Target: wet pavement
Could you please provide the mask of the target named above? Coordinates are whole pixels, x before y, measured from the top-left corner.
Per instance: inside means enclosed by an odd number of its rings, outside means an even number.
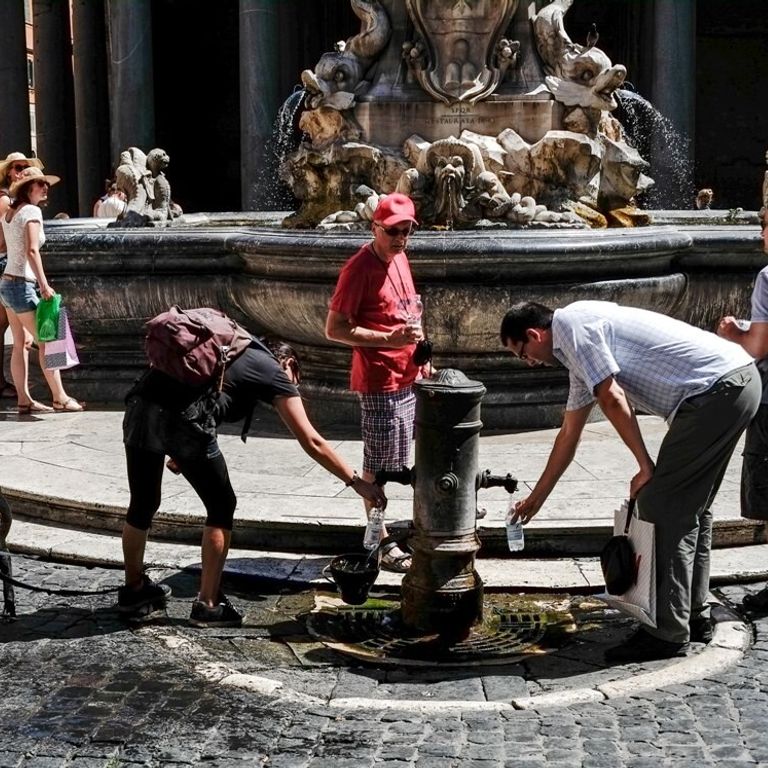
[[[512,664],[444,669],[371,666],[334,651],[309,636],[301,616],[314,607],[334,604],[331,593],[270,592],[264,584],[236,582],[227,585],[233,601],[249,613],[243,629],[193,629],[185,623],[195,589],[194,575],[169,571],[152,573],[174,589],[166,622],[135,628],[125,626],[112,606],[113,595],[59,596],[16,589],[18,619],[0,626],[1,723],[0,766],[278,766],[305,768],[385,766],[389,768],[504,768],[530,766],[635,766],[768,765],[768,738],[764,726],[768,712],[768,619],[756,618],[742,649],[719,667],[706,660],[720,648],[695,645],[689,658],[607,668],[600,651],[629,632],[631,624],[615,617],[591,623],[588,598],[577,598],[584,607],[580,630],[549,651]],[[15,577],[51,589],[99,590],[119,585],[120,575],[115,569],[79,567],[14,556]],[[714,645],[723,631],[740,632],[738,618],[722,608]],[[717,591],[726,606],[739,604],[746,588],[730,585]],[[655,683],[612,694],[609,686],[644,679]],[[680,664],[694,665],[694,675],[679,677]]]

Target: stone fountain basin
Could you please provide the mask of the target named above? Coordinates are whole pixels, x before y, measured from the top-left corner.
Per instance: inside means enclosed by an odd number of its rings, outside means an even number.
[[[342,264],[367,238],[366,234],[287,230],[265,226],[263,214],[199,214],[186,225],[157,229],[109,229],[93,219],[46,222],[45,265],[53,286],[63,295],[80,349],[82,366],[66,374],[77,396],[93,401],[120,401],[143,365],[143,321],[172,305],[220,307],[251,329],[290,341],[300,351],[306,372],[302,389],[317,424],[358,428],[357,402],[347,390],[350,349],[326,341],[323,332],[328,303]],[[567,386],[565,370],[532,368],[511,358],[501,347],[497,331],[505,310],[517,300],[534,299],[557,307],[578,299],[604,299],[655,310],[710,329],[724,312],[748,317],[752,280],[767,261],[758,225],[697,225],[688,217],[682,223],[633,229],[577,230],[418,232],[412,237],[409,251],[415,282],[425,301],[425,327],[434,344],[436,366],[457,368],[485,384],[488,391],[483,404],[483,422],[490,429],[541,428],[559,423]]]

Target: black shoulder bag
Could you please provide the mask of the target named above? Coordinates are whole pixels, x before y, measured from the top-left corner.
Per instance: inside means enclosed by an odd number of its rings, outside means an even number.
[[[635,506],[635,499],[629,499],[627,514],[623,534],[613,536],[606,544],[601,553],[600,559],[607,592],[613,595],[622,595],[636,582],[637,571],[634,547],[631,542],[628,535],[630,525]]]

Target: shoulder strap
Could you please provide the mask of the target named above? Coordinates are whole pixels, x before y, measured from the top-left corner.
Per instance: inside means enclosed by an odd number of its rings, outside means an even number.
[[[628,535],[629,530],[632,516],[634,512],[636,499],[631,497],[628,503],[627,515],[624,528],[624,535]]]

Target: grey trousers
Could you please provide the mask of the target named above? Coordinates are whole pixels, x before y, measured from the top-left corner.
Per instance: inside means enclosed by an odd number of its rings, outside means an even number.
[[[768,404],[763,403],[760,407],[757,414],[747,429],[746,434],[742,468],[741,485],[741,516],[746,518],[760,520],[768,520]]]
[[[758,409],[763,388],[756,366],[751,364],[721,377],[707,392],[684,401],[679,408],[661,445],[653,478],[640,491],[637,502],[639,518],[655,523],[657,608],[657,628],[648,630],[651,634],[670,642],[686,642],[689,638],[689,623],[692,616],[706,615],[708,604],[712,521],[711,506],[737,442]]]

